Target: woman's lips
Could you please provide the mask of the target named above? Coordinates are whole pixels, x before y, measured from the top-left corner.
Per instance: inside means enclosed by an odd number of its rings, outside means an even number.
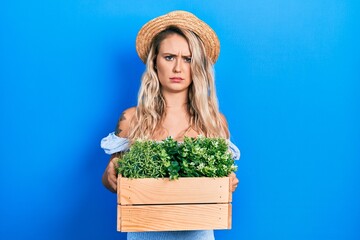
[[[182,81],[183,80],[185,80],[183,78],[179,77],[172,77],[169,79],[173,82],[178,83]]]

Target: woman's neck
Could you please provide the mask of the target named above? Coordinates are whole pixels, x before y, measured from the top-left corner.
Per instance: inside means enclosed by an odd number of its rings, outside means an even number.
[[[178,93],[163,93],[164,98],[166,103],[166,108],[167,110],[180,109],[186,108],[188,101],[188,96],[187,92],[180,92]]]

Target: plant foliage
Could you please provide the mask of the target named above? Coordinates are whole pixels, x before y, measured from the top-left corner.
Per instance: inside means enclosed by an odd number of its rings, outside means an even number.
[[[225,177],[237,169],[225,139],[221,138],[206,138],[201,136],[196,138],[185,137],[184,142],[179,143],[170,137],[160,142],[147,140],[147,141],[138,140],[133,144],[128,152],[126,152],[118,162],[118,173],[125,177],[132,178],[161,178],[168,177],[171,179],[176,179],[179,177]]]

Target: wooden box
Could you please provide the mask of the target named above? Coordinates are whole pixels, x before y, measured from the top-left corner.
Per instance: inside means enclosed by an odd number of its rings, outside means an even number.
[[[231,206],[232,196],[229,177],[217,178],[208,178],[204,177],[194,178],[180,178],[177,180],[146,178],[142,179],[130,179],[119,176],[117,188],[118,197],[117,216],[117,230],[123,232],[160,231],[196,230],[227,229],[231,229]]]

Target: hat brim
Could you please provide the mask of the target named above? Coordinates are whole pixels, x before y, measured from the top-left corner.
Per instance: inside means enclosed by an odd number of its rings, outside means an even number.
[[[204,45],[206,53],[213,63],[215,63],[219,55],[220,49],[220,43],[218,38],[216,34],[212,28],[194,15],[188,12],[184,11],[174,11],[167,14],[158,17],[148,22],[142,27],[138,33],[136,40],[136,49],[139,56],[141,60],[145,63],[150,50],[150,46],[154,37],[159,33],[164,30],[170,26],[175,26],[192,31],[200,38]]]

